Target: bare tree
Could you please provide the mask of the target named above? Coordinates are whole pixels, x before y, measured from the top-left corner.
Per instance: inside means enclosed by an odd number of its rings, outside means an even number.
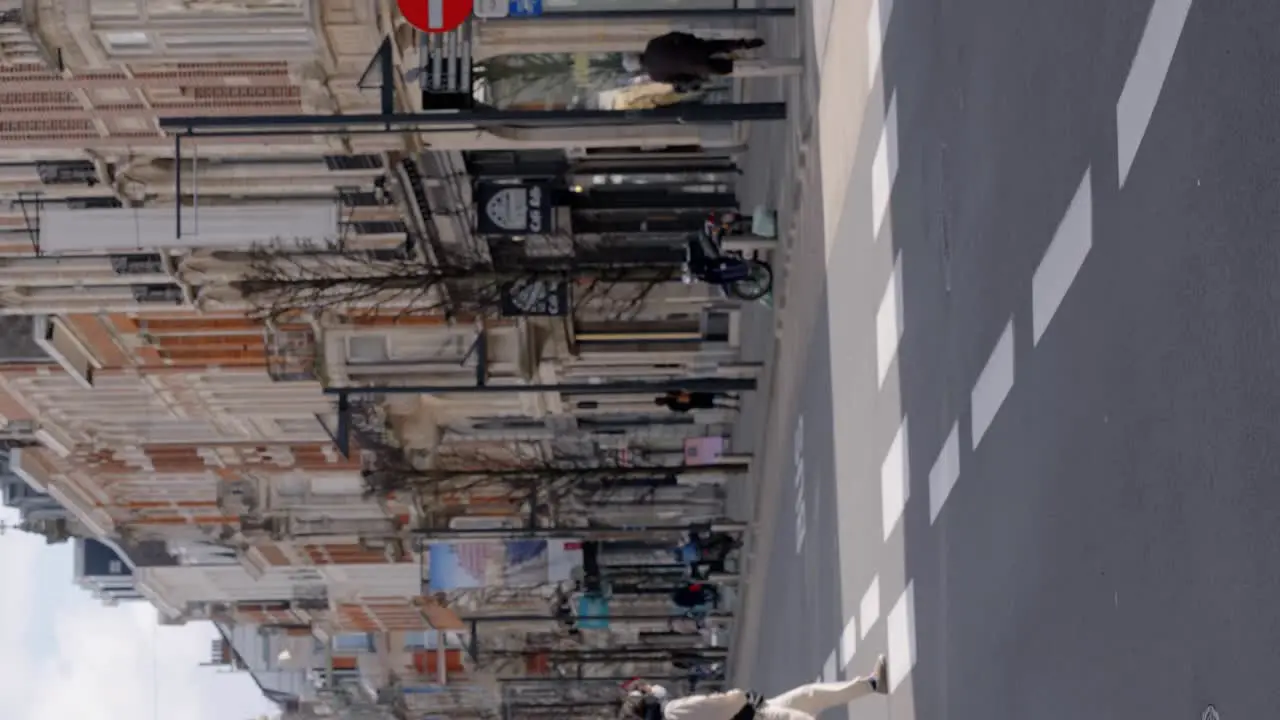
[[[491,443],[478,444],[474,447],[452,450],[447,457],[437,455],[435,467],[425,470],[409,468],[402,464],[386,463],[365,473],[366,492],[373,496],[412,496],[427,517],[441,528],[478,498],[487,503],[507,505],[508,509],[526,516],[529,526],[557,525],[582,519],[591,507],[671,505],[671,510],[684,505],[691,511],[716,513],[723,494],[713,487],[679,484],[680,492],[671,495],[681,474],[693,473],[746,472],[747,463],[729,463],[713,466],[667,464],[643,458],[625,459],[615,452],[600,451],[584,456],[547,456],[537,453],[508,452],[501,456],[487,451]]]
[[[349,316],[442,314],[448,317],[468,316],[482,318],[500,315],[505,303],[547,303],[558,287],[569,286],[570,310],[606,296],[609,319],[624,319],[635,314],[655,287],[679,279],[678,267],[578,261],[574,255],[537,259],[514,269],[496,269],[490,259],[469,254],[441,258],[438,263],[409,252],[388,254],[346,247],[342,243],[289,245],[273,243],[246,252],[247,272],[231,285],[251,303],[260,317],[276,320],[294,317],[301,313],[342,313]]]

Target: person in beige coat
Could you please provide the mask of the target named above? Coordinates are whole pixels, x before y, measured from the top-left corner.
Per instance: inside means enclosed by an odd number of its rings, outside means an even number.
[[[642,683],[635,684],[623,703],[620,718],[624,720],[781,720],[813,720],[825,710],[841,706],[866,695],[887,693],[887,664],[883,655],[878,658],[871,674],[844,682],[807,684],[793,689],[775,697],[766,699],[753,692],[736,689],[721,693],[705,694],[669,699],[664,687]]]

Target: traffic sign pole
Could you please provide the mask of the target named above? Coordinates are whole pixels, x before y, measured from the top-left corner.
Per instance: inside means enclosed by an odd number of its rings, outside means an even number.
[[[425,33],[445,33],[454,31],[471,17],[474,10],[475,0],[396,0],[399,10],[409,24]]]

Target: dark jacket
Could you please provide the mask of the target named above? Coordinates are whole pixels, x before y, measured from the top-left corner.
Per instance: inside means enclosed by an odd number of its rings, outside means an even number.
[[[641,62],[646,72],[652,80],[679,86],[694,84],[708,78],[713,74],[710,65],[711,54],[707,45],[703,40],[692,34],[680,32],[672,32],[652,39],[647,45],[641,57]]]
[[[694,409],[713,409],[715,396],[711,393],[703,392],[696,392],[688,393],[683,392],[679,393],[669,393],[662,398],[664,405],[674,412],[688,412]]]

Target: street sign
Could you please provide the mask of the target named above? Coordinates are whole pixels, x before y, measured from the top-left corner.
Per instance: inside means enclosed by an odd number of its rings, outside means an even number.
[[[568,314],[570,289],[568,282],[563,280],[530,278],[504,282],[500,288],[500,310],[502,316],[508,318],[537,316],[542,317],[563,317]]]
[[[510,0],[475,0],[474,14],[476,18],[494,19],[507,17],[510,12]]]
[[[512,17],[536,17],[541,16],[543,11],[542,0],[509,0],[509,15]]]
[[[549,234],[552,230],[552,195],[550,186],[544,183],[525,183],[510,185],[491,182],[479,182],[475,190],[475,200],[480,210],[477,219],[477,229],[480,234],[514,236]]]
[[[453,31],[463,24],[472,15],[474,8],[474,0],[397,0],[397,6],[408,23],[424,33],[443,33]]]

